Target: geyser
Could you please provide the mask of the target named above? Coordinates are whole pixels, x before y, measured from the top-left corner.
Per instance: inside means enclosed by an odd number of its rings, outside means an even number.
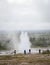
[[[25,49],[27,52],[28,52],[30,48],[31,44],[29,40],[28,32],[21,32],[20,36],[19,34],[15,34],[16,33],[11,34],[11,39],[12,37],[11,42],[13,46],[12,45],[13,50],[16,50],[18,54],[19,53],[23,53]],[[19,38],[18,36],[19,35]]]
[[[31,44],[29,40],[29,37],[27,32],[21,32],[20,39],[19,48],[17,49],[21,52],[23,52],[25,49],[28,53],[28,51],[30,48]]]

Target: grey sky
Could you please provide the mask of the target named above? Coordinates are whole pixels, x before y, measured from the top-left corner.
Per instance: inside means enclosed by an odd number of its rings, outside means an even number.
[[[0,30],[45,30],[43,29],[48,30],[46,29],[50,30],[50,21],[49,8],[48,1],[50,0],[0,0]]]

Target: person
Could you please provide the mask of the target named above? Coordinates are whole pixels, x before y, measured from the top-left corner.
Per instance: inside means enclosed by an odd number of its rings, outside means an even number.
[[[26,54],[26,50],[24,50],[24,54]]]
[[[41,53],[41,49],[39,49],[39,55]]]
[[[16,54],[16,50],[14,50],[14,56]]]
[[[31,49],[29,49],[29,55],[31,53]]]

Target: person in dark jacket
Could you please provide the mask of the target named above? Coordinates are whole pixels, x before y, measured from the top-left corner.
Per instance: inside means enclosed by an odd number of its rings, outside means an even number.
[[[39,49],[39,55],[41,53],[41,49]]]
[[[16,50],[14,50],[14,56],[16,54]]]
[[[24,50],[24,54],[26,54],[26,50]]]
[[[31,54],[31,49],[29,49],[29,54]]]

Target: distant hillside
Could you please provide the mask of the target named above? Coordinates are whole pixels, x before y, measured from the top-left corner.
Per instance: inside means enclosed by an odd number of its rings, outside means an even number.
[[[32,48],[34,46],[46,47],[50,46],[50,33],[33,33],[35,34],[30,34],[30,40],[32,44]]]

